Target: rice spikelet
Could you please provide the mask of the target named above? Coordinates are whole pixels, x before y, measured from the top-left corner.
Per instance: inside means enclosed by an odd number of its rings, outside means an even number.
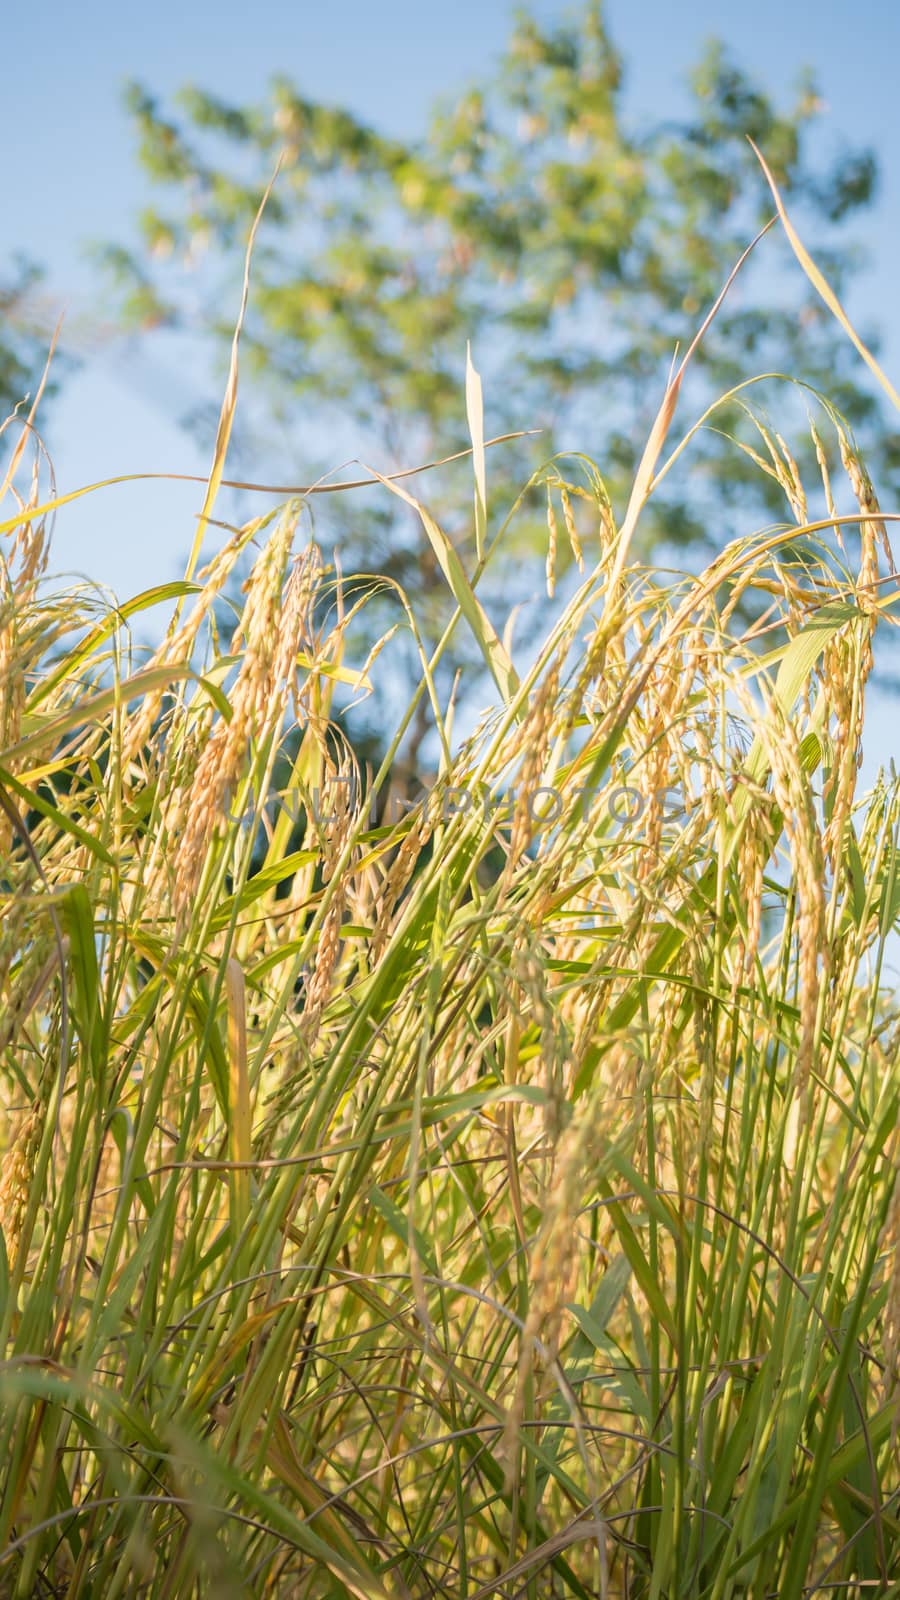
[[[22,1237],[22,1233],[43,1127],[43,1114],[40,1102],[36,1100],[31,1111],[19,1127],[17,1134],[5,1155],[0,1170],[0,1227],[3,1233],[10,1270],[14,1268]]]

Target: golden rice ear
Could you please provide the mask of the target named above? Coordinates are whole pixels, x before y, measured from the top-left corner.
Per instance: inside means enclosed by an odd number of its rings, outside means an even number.
[[[584,571],[584,557],[568,487],[564,485],[560,489],[560,496],[567,534],[573,559],[580,571]]]
[[[169,837],[178,836],[174,865],[173,906],[177,927],[183,927],[199,889],[212,841],[223,826],[227,803],[247,777],[251,742],[274,739],[295,689],[301,646],[312,646],[311,621],[322,568],[318,550],[311,545],[298,564],[288,570],[299,512],[293,507],[287,509],[259,554],[244,585],[245,603],[231,640],[231,653],[241,659],[230,697],[230,718],[213,726],[208,721],[206,741],[193,769],[183,772],[184,782],[170,793],[167,810]]]
[[[23,1229],[29,1202],[37,1155],[43,1132],[45,1111],[38,1102],[22,1121],[11,1144],[4,1155],[0,1169],[0,1229],[10,1270],[14,1271],[19,1250],[23,1242],[26,1249],[29,1241],[23,1239]]]
[[[558,541],[558,530],[556,517],[548,484],[547,491],[547,520],[549,535],[548,549],[546,560],[546,583],[548,598],[554,598],[556,582],[556,565]]]
[[[814,422],[810,420],[810,430],[816,454],[817,462],[820,470],[826,506],[829,515],[836,518],[837,512],[833,496],[830,472],[826,451]],[[833,531],[839,547],[844,552],[842,524],[835,520]]]
[[[786,470],[786,490],[791,507],[798,525],[803,526],[809,521],[809,515],[806,494],[795,458],[781,434],[776,432],[775,437],[777,441]]]
[[[325,1008],[331,995],[341,948],[341,929],[344,911],[344,888],[339,883],[331,894],[327,910],[319,929],[313,970],[307,984],[301,1027],[304,1038],[310,1043],[314,1040]]]
[[[524,750],[524,759],[518,780],[508,853],[502,882],[509,882],[534,832],[535,824],[533,801],[535,791],[540,787],[558,713],[559,663],[554,663],[538,685],[521,728],[518,742]]]

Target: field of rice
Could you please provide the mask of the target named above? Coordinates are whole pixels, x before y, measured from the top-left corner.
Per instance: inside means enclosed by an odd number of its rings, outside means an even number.
[[[302,495],[230,532],[213,517],[236,400],[232,382],[187,577],[108,608],[92,589],[52,585],[51,520],[66,517],[30,422],[10,422],[0,595],[0,1066],[3,1076],[0,1286],[0,1594],[88,1600],[179,1596],[487,1600],[900,1594],[898,1004],[889,966],[900,901],[900,783],[890,770],[863,793],[858,768],[875,640],[897,608],[889,526],[850,434],[827,400],[809,401],[819,476],[804,483],[789,446],[760,419],[757,464],[784,488],[784,522],[735,536],[700,574],[654,570],[631,553],[637,519],[674,455],[691,451],[694,424],[676,412],[681,372],[671,382],[620,520],[605,497],[601,462],[560,458],[546,473],[552,546],[570,542],[580,579],[524,661],[478,595],[505,532],[486,517],[487,449],[475,382],[469,382],[475,537],[464,550],[442,533],[439,470],[374,485],[415,512],[447,582],[453,613],[437,653],[421,648],[419,680],[374,772],[358,765],[336,708],[378,691],[389,653],[358,646],[358,595],[305,531]],[[478,718],[458,730],[435,679],[442,650],[466,631],[484,666]],[[436,752],[433,783],[400,806],[392,778],[407,729],[424,701]],[[418,640],[414,610],[397,595],[395,622]],[[202,569],[195,552],[212,528],[219,550]],[[144,616],[168,616],[144,650]]]

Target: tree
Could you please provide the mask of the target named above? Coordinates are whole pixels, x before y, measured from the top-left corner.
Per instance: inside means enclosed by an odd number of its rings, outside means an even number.
[[[190,87],[170,112],[137,84],[128,93],[144,168],[168,193],[168,205],[142,216],[142,250],[108,249],[132,322],[197,327],[227,341],[248,226],[280,150],[284,164],[261,231],[244,346],[264,416],[296,427],[304,448],[304,471],[334,465],[336,439],[390,468],[428,459],[466,444],[462,397],[467,338],[484,378],[489,432],[541,427],[541,438],[492,453],[491,481],[498,498],[553,449],[586,449],[599,461],[615,509],[678,343],[683,349],[743,249],[773,208],[748,136],[760,147],[840,294],[860,262],[847,225],[873,201],[877,168],[871,152],[843,150],[830,164],[817,159],[813,124],[822,107],[811,80],[784,111],[715,45],[694,72],[688,118],[632,131],[622,108],[622,68],[597,0],[588,0],[572,22],[549,28],[520,16],[495,76],[436,111],[421,139],[406,142],[384,136],[346,109],[317,103],[284,78],[274,79],[268,103],[238,108]],[[780,370],[826,391],[865,439],[874,409],[848,348],[773,232],[763,243],[706,340],[692,374],[693,409],[754,371]],[[644,539],[719,541],[721,527],[706,516],[712,486],[719,506],[754,493],[760,476],[718,433],[709,432],[690,483],[676,484],[643,526]],[[428,544],[389,504],[362,519],[358,500],[352,504],[353,557],[368,570],[386,571],[426,596],[439,593]],[[507,610],[516,579],[509,563],[497,566],[493,592]],[[878,466],[890,472],[900,460],[897,438],[881,436]],[[447,531],[463,539],[472,519],[468,491]],[[532,532],[547,527],[536,509]]]

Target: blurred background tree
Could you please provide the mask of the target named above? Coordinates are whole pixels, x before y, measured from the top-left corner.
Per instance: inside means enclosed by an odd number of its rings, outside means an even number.
[[[434,112],[420,139],[408,143],[384,136],[343,108],[317,103],[286,77],[274,78],[266,104],[235,107],[191,86],[167,109],[142,85],[127,91],[144,170],[167,194],[162,206],[142,215],[140,248],[104,247],[128,325],[185,327],[229,344],[247,231],[279,151],[284,162],[256,247],[242,371],[253,376],[253,475],[290,460],[301,482],[353,454],[389,471],[442,455],[467,444],[463,398],[466,340],[484,379],[487,434],[539,427],[541,436],[491,451],[487,470],[495,508],[507,505],[529,471],[557,450],[586,449],[598,462],[617,513],[677,346],[684,348],[741,252],[774,208],[747,135],[761,148],[835,289],[842,295],[863,260],[856,241],[877,183],[874,155],[842,146],[830,156],[816,120],[823,106],[810,80],[784,110],[714,44],[694,71],[685,118],[632,130],[623,109],[622,67],[597,0],[588,0],[570,22],[549,28],[520,15],[497,70]],[[753,372],[784,372],[826,392],[851,422],[880,485],[900,466],[900,438],[873,427],[875,406],[849,345],[793,265],[776,230],[751,259],[701,350],[690,383],[690,414]],[[759,501],[760,474],[720,432],[710,430],[693,456],[690,481],[672,479],[643,522],[642,539],[679,550],[724,542],[723,509],[742,507],[742,528],[785,512],[777,485],[768,506]],[[392,574],[415,596],[434,634],[448,614],[443,583],[414,518],[380,491],[378,497],[334,497],[328,521],[354,568]],[[459,543],[471,538],[471,473],[467,465],[453,488],[440,476],[440,510],[447,532]],[[482,596],[506,614],[521,594],[521,544],[493,567]],[[546,509],[536,496],[533,519],[521,519],[525,540],[547,539]],[[210,426],[215,407],[189,419],[200,430]],[[727,422],[738,432],[745,423],[737,406]]]

